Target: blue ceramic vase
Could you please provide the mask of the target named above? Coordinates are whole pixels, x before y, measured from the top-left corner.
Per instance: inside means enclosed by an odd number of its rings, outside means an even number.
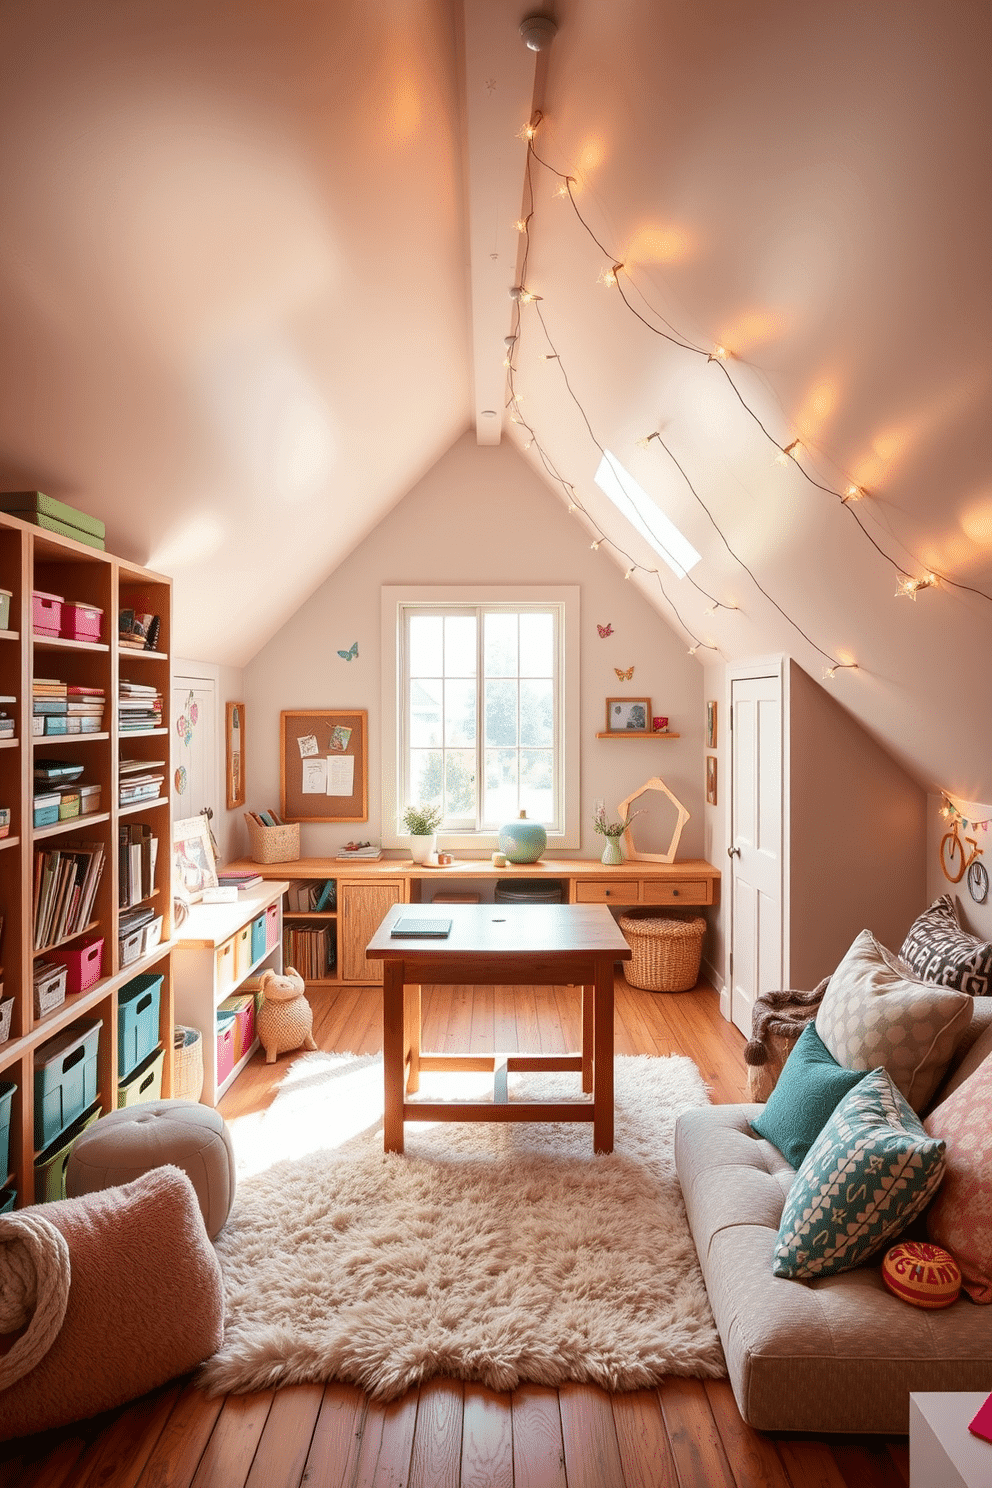
[[[498,837],[500,851],[505,855],[509,862],[521,864],[537,862],[547,846],[547,833],[540,823],[527,820],[525,811],[521,811],[519,819],[507,824],[500,829]]]

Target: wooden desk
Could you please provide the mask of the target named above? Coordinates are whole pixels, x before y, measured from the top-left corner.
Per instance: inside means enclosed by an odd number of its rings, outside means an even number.
[[[595,1152],[613,1151],[614,961],[630,959],[631,951],[606,905],[497,905],[443,905],[443,916],[453,922],[446,939],[403,939],[391,937],[392,925],[403,916],[440,917],[399,904],[389,909],[366,949],[367,958],[383,961],[384,1150],[403,1152],[405,1121],[592,1121]],[[526,1054],[482,1056],[427,1054],[421,1052],[421,984],[576,984],[582,986],[582,1048],[579,1054],[552,1056]],[[409,1102],[404,1097],[418,1090],[420,1070],[494,1071],[494,1103]],[[590,1102],[508,1102],[505,1084],[508,1071],[576,1071],[582,1073],[582,1089],[594,1099]]]

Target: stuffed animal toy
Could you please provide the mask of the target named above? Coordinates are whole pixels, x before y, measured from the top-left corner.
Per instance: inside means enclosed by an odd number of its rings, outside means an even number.
[[[263,974],[261,981],[263,1001],[257,1015],[257,1034],[266,1051],[266,1063],[275,1062],[277,1055],[302,1047],[308,1050],[316,1050],[317,1046],[312,1035],[313,1014],[305,995],[305,983],[295,968],[287,967],[282,974],[270,969]]]

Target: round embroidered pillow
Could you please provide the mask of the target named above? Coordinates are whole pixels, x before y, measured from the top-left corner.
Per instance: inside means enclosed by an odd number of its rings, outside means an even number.
[[[882,1277],[886,1286],[892,1293],[910,1304],[927,1309],[937,1309],[949,1306],[957,1299],[961,1289],[962,1279],[960,1270],[952,1255],[944,1249],[927,1242],[902,1242],[889,1249],[882,1262]]]

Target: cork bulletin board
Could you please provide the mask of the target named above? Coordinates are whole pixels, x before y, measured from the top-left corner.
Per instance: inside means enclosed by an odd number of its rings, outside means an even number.
[[[311,710],[281,711],[280,726],[281,814],[284,821],[358,822],[368,820],[367,711]]]

